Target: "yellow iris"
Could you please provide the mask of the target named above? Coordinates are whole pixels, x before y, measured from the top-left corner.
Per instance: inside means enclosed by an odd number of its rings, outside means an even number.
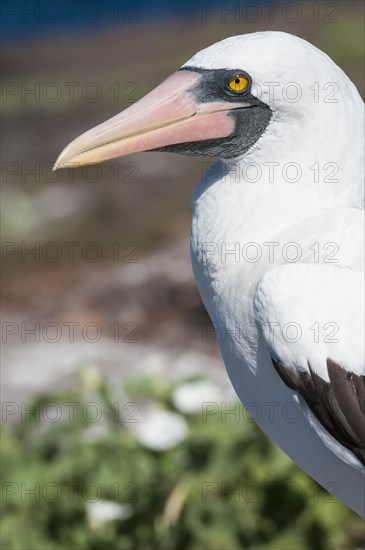
[[[241,92],[246,89],[249,83],[249,82],[246,76],[242,74],[236,74],[231,78],[229,79],[228,84],[229,88],[233,91],[236,92]]]

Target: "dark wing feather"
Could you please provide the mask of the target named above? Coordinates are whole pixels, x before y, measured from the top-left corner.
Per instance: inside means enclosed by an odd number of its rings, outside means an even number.
[[[357,375],[347,371],[330,359],[327,360],[327,366],[330,383],[324,380],[313,371],[309,365],[309,372],[299,370],[292,367],[287,367],[278,361],[273,359],[272,361],[278,374],[286,385],[300,393],[313,413],[325,429],[340,443],[349,450],[365,465],[365,376]]]

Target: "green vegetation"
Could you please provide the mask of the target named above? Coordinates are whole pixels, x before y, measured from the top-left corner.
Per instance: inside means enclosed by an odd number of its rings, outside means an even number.
[[[28,406],[35,412],[25,415],[22,422],[3,426],[2,442],[3,456],[3,494],[2,549],[126,549],[154,549],[158,550],[189,549],[309,549],[356,548],[362,545],[363,525],[359,518],[318,486],[295,466],[255,425],[241,408],[241,421],[236,421],[235,415],[191,413],[185,415],[176,409],[175,387],[158,377],[132,381],[123,388],[108,388],[107,383],[94,368],[82,370],[77,386],[70,391],[48,394]],[[187,424],[188,432],[181,442],[161,451],[146,447],[136,431],[145,410],[170,410]],[[123,396],[123,402],[114,403],[115,392]]]

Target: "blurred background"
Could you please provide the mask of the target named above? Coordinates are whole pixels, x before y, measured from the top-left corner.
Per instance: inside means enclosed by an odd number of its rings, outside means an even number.
[[[145,153],[82,169],[52,172],[53,163],[64,146],[79,134],[129,106],[201,49],[231,35],[272,29],[290,32],[311,41],[341,66],[363,94],[363,1],[311,2],[208,2],[118,1],[11,0],[2,2],[2,128],[1,132],[2,284],[2,547],[12,549],[143,549],[224,549],[259,548],[301,549],[364,548],[364,528],[360,519],[306,476],[259,431],[246,411],[242,409],[230,387],[211,326],[194,284],[189,258],[190,196],[208,161],[159,153]]]

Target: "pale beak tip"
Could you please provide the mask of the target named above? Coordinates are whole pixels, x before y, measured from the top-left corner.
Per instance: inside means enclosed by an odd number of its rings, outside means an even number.
[[[55,171],[62,168],[66,167],[65,158],[67,158],[66,150],[68,147],[67,145],[58,156],[56,161],[55,162],[52,170]]]
[[[70,167],[73,168],[79,166],[79,162],[75,161],[72,161],[75,159],[75,155],[69,152],[69,145],[62,150],[62,151],[59,155],[54,165],[52,170],[55,171],[66,167]]]
[[[55,171],[61,168],[62,168],[63,164],[61,160],[61,158],[63,155],[63,150],[58,156],[53,166],[52,171]]]

